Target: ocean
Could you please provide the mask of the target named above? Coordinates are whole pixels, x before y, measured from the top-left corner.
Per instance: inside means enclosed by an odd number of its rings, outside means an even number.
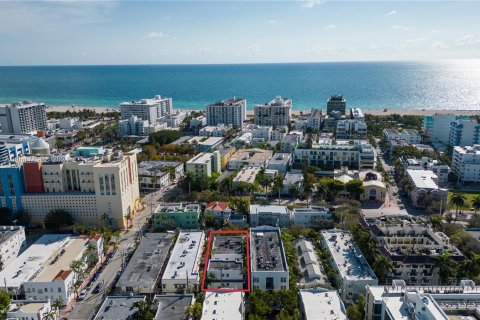
[[[115,107],[121,102],[149,98],[159,94],[173,98],[174,109],[199,109],[210,103],[233,96],[246,98],[250,111],[254,104],[262,104],[278,96],[293,98],[293,110],[305,110],[313,107],[325,109],[327,99],[333,94],[341,94],[347,99],[347,107],[359,107],[365,109],[429,109],[480,110],[480,60],[457,60],[437,62],[376,62],[256,64],[218,65],[147,65],[103,66],[34,66],[0,67],[0,104],[23,100],[31,100],[51,105]]]

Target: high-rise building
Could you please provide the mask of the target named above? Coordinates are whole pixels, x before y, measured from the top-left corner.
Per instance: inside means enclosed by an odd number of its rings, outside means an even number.
[[[207,125],[211,126],[215,126],[220,124],[231,125],[241,127],[243,124],[243,122],[246,118],[246,106],[247,104],[246,99],[235,97],[226,100],[222,100],[206,106]]]
[[[469,120],[468,116],[459,116],[451,114],[433,114],[435,115],[424,116],[423,121],[423,125],[422,129],[425,135],[428,136],[433,143],[438,143],[448,144],[450,136],[450,127],[451,123],[457,120]]]
[[[343,97],[342,95],[332,95],[327,102],[327,114],[329,114],[333,111],[338,111],[343,115],[345,115],[346,107],[346,101]]]
[[[35,103],[31,101],[24,101],[6,105],[0,105],[0,119],[1,129],[3,134],[9,133],[18,134],[26,134],[40,130],[46,130],[47,128],[46,106],[42,103]]]
[[[453,150],[452,161],[452,172],[457,176],[460,183],[480,183],[480,145],[474,145],[472,146],[467,146],[463,147],[459,146],[455,146]]]
[[[164,97],[157,95],[152,99],[142,99],[139,101],[124,102],[120,104],[121,120],[130,119],[132,115],[137,117],[143,120],[148,120],[150,124],[155,124],[159,119],[163,117],[171,114],[173,110],[172,98]]]
[[[101,223],[113,228],[121,228],[126,226],[130,215],[135,212],[139,203],[139,187],[136,155],[132,152],[123,154],[109,154],[100,157],[96,156],[89,158],[78,157],[72,158],[68,155],[52,155],[48,157],[28,157],[14,164],[0,166],[0,204],[14,211],[24,209],[29,213],[33,224],[41,224],[50,211],[62,209],[70,213],[78,223],[95,224]]]
[[[480,124],[475,120],[464,119],[460,119],[450,123],[449,145],[453,147],[454,146],[468,146],[480,143]],[[449,130],[446,127],[445,130]]]
[[[288,98],[284,98],[277,96],[276,98],[267,103],[263,104],[259,104],[255,105],[254,110],[254,117],[255,124],[263,126],[271,126],[275,127],[288,125],[290,121],[292,105],[292,100]]]

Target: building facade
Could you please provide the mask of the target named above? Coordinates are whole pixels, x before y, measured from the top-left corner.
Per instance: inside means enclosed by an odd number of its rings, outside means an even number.
[[[249,214],[250,221],[250,225],[253,227],[263,226],[282,227],[286,227],[290,226],[291,219],[290,212],[286,206],[272,205],[250,205],[250,216]]]
[[[206,106],[206,111],[207,125],[212,126],[216,126],[220,124],[231,125],[238,127],[240,127],[243,125],[243,121],[246,120],[246,108],[247,104],[246,99],[235,97],[226,100],[222,100]]]
[[[24,101],[11,104],[12,105],[0,105],[0,121],[2,134],[27,134],[41,130],[46,131],[47,129],[46,105],[42,103],[35,103],[31,101]]]
[[[327,104],[327,114],[329,114],[333,111],[337,111],[341,113],[343,115],[345,115],[346,109],[346,101],[343,97],[342,95],[333,95],[328,99]]]
[[[163,117],[171,114],[173,110],[172,98],[163,97],[157,94],[153,99],[142,99],[138,101],[124,102],[120,104],[121,118],[122,120],[129,119],[133,116],[136,116],[141,119],[149,121],[150,124],[154,124],[158,122],[159,119]]]
[[[452,163],[452,172],[457,176],[458,182],[465,184],[475,184],[480,182],[480,145],[476,144],[478,145],[460,147],[462,146],[456,146],[453,148]]]
[[[205,175],[211,177],[212,173],[221,173],[221,157],[219,152],[216,151],[212,153],[200,153],[188,161],[186,163],[186,172],[198,177],[198,176]]]
[[[269,102],[263,105],[257,104],[254,108],[254,120],[255,124],[262,126],[273,126],[273,127],[289,125],[291,116],[292,100],[288,98],[284,98],[277,96],[276,98]]]
[[[449,140],[448,144],[452,147],[457,146],[469,146],[477,144],[480,144],[480,125],[476,120],[472,120],[461,119],[453,121],[450,125]]]
[[[160,204],[155,210],[153,214],[153,222],[155,229],[171,229],[180,228],[191,229],[195,229],[199,228],[200,224],[199,223],[201,211],[200,205],[196,204],[170,203],[164,205]]]
[[[15,260],[20,253],[25,249],[27,245],[26,243],[25,228],[22,226],[0,226],[0,254],[2,265],[0,271],[4,268],[8,266],[11,262]]]

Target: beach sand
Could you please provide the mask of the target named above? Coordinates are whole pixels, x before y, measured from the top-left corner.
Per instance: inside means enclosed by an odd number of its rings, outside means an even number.
[[[468,116],[477,115],[480,115],[480,110],[444,110],[423,109],[419,110],[397,109],[388,109],[384,110],[382,109],[380,110],[361,110],[366,114],[377,115],[377,116],[394,114],[405,115],[426,116],[424,115],[443,114],[466,115]],[[46,112],[53,111],[64,112],[68,110],[73,112],[74,111],[78,112],[84,109],[89,109],[94,111],[98,113],[119,111],[119,108],[106,107],[74,106],[49,106]],[[292,110],[292,114],[299,115],[303,112],[304,114],[310,112],[307,110]],[[253,113],[252,109],[247,111],[247,116],[252,117]],[[173,110],[192,111],[187,109],[175,109]]]

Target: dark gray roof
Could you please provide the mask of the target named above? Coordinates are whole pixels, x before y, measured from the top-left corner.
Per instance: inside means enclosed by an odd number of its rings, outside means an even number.
[[[188,318],[187,308],[192,304],[193,300],[193,295],[157,295],[154,300],[158,301],[158,309],[154,320],[187,320]]]

